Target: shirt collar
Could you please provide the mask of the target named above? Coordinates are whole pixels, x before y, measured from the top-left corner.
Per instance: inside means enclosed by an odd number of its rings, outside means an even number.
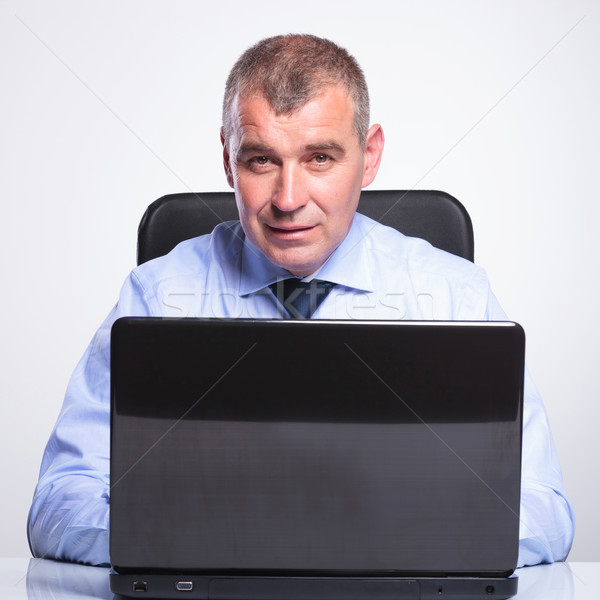
[[[368,224],[369,220],[362,215],[357,213],[353,220],[350,230],[342,242],[318,272],[318,278],[351,288],[367,292],[375,291],[369,265],[368,238],[370,232]]]
[[[280,279],[284,279],[290,277],[289,271],[270,262],[259,249],[250,242],[246,236],[244,236],[244,243],[242,251],[241,262],[239,292],[241,296],[247,295],[261,290]]]
[[[373,284],[370,272],[366,240],[369,234],[368,221],[363,215],[356,214],[348,233],[342,242],[325,263],[318,271],[318,278],[351,288],[367,292],[373,291]],[[241,296],[254,293],[281,279],[290,277],[290,272],[271,263],[258,248],[253,245],[245,235],[242,253],[239,292]]]

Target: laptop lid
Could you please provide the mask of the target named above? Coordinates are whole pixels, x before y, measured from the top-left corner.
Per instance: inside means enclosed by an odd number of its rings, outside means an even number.
[[[515,569],[518,550],[522,402],[524,363],[524,331],[515,323],[488,322],[325,321],[172,319],[131,317],[118,320],[113,327],[111,357],[111,491],[110,554],[116,572],[224,574],[413,576],[505,576]]]

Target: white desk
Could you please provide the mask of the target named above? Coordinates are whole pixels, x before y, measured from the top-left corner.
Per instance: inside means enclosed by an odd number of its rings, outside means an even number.
[[[109,600],[113,597],[109,590],[108,579],[108,569],[56,562],[48,560],[23,558],[0,558],[0,599],[5,600],[85,600],[95,599]],[[600,594],[597,583],[600,575],[600,563],[555,563],[557,564],[518,569],[519,592],[515,600],[599,600]]]

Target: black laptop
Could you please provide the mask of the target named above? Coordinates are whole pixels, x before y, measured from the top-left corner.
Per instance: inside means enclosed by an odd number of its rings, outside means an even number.
[[[139,598],[193,598],[235,600],[379,600],[395,598],[508,598],[517,592],[516,567],[518,551],[524,346],[522,327],[511,322],[438,322],[123,318],[113,325],[111,357],[111,461],[110,522],[111,590],[117,594]]]

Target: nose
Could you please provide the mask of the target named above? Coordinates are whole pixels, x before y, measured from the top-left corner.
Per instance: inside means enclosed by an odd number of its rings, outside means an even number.
[[[280,170],[272,197],[272,204],[278,209],[283,212],[292,212],[304,206],[308,201],[308,192],[302,171],[299,167],[293,164],[284,164]]]

